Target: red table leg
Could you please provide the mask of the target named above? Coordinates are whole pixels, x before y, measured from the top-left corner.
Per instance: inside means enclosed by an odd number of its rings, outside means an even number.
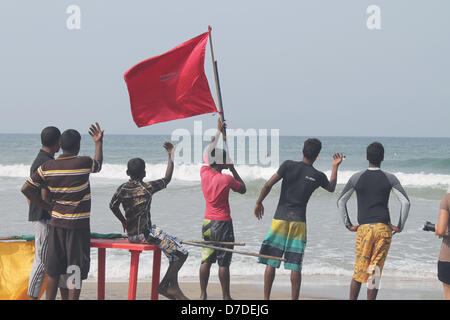
[[[136,291],[137,287],[138,273],[139,259],[140,251],[136,250],[130,250],[131,254],[130,275],[129,281],[129,285],[128,300],[135,300],[136,298]]]
[[[105,265],[106,261],[105,257],[106,249],[104,248],[98,248],[98,300],[104,300],[105,298]]]
[[[157,247],[154,251],[153,255],[153,259],[152,280],[151,300],[158,300],[158,293],[156,289],[159,284],[160,278],[160,274],[161,254],[161,250]]]

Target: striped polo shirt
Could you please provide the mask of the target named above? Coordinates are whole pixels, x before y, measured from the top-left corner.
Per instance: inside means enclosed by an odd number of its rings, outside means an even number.
[[[71,229],[76,229],[89,228],[89,222],[91,206],[91,196],[89,180],[90,173],[100,172],[101,164],[97,161],[89,157],[83,156],[65,155],[63,154],[56,159],[48,161],[41,165],[31,177],[26,181],[31,187],[39,188],[42,184],[48,188],[51,194],[53,208],[51,214],[50,226]]]

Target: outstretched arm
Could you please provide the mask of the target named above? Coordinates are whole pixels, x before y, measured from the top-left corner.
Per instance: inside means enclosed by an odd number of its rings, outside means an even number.
[[[254,209],[254,213],[255,217],[259,220],[263,218],[264,212],[264,207],[262,203],[263,201],[270,192],[274,184],[275,185],[282,177],[277,173],[275,173],[264,185],[260,193],[260,195],[257,201]]]
[[[337,181],[337,175],[339,166],[342,162],[343,158],[343,154],[341,153],[337,153],[333,155],[332,171],[330,179],[328,186],[324,187],[324,189],[330,192],[334,192],[336,187]]]

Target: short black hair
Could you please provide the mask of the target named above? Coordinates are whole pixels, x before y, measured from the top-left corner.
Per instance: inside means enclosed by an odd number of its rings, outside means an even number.
[[[322,145],[321,141],[315,138],[309,138],[311,139],[307,139],[304,143],[303,152],[304,157],[310,160],[314,161],[317,157],[321,151]]]
[[[61,133],[59,129],[53,126],[49,126],[49,127],[44,128],[41,133],[41,141],[42,145],[46,147],[50,147],[54,146],[58,143],[61,136]]]
[[[382,144],[378,142],[372,142],[367,148],[367,160],[372,164],[378,166],[380,166],[382,161],[384,160],[384,148]]]
[[[137,179],[142,178],[145,171],[145,162],[143,159],[139,158],[133,158],[128,161],[127,166],[127,175],[131,177],[132,178]]]
[[[81,136],[79,132],[73,129],[68,129],[63,132],[61,136],[61,148],[65,151],[73,151],[79,147],[81,139]]]

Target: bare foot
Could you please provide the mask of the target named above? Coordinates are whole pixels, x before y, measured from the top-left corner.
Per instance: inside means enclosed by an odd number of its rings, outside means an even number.
[[[189,300],[191,299],[187,298],[179,288],[168,287],[166,291],[168,295],[169,295],[173,296],[175,300]]]
[[[158,295],[159,294],[169,299],[170,300],[174,300],[176,299],[174,295],[170,294],[167,287],[163,287],[159,286],[157,288]]]

